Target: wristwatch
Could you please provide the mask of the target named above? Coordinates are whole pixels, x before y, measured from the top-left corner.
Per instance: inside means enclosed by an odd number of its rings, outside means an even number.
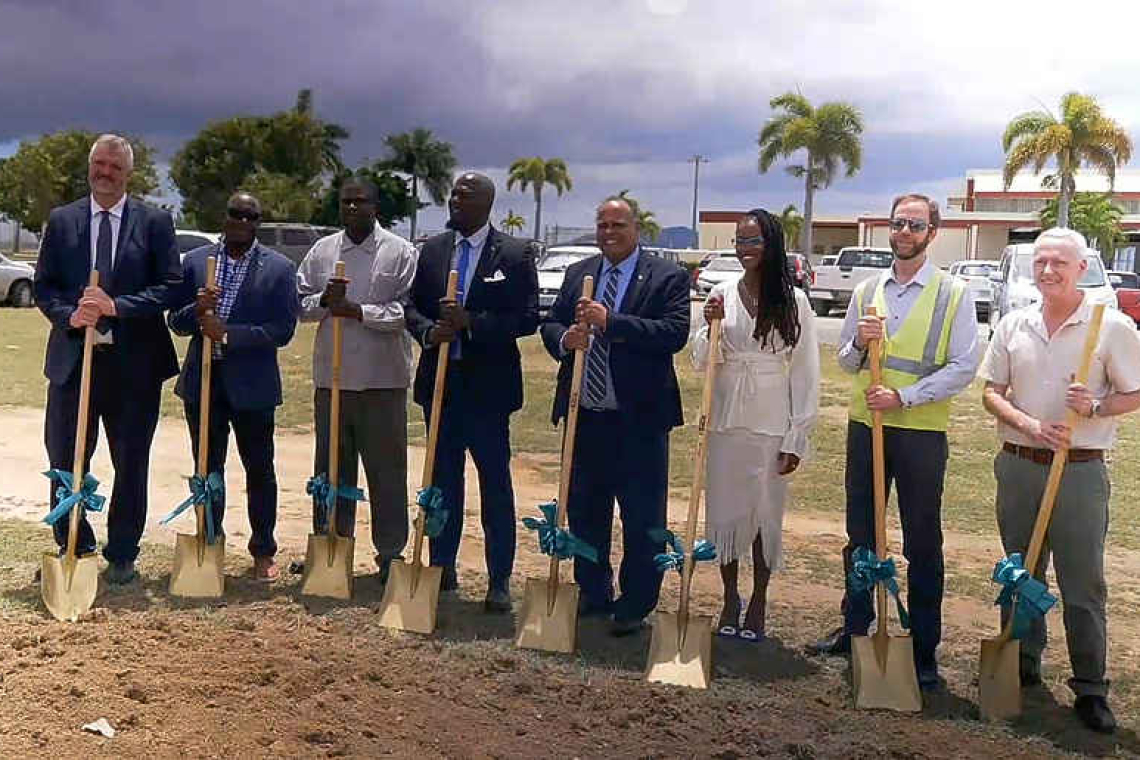
[[[1091,401],[1090,410],[1088,416],[1090,418],[1098,417],[1102,404],[1099,399],[1094,399]]]

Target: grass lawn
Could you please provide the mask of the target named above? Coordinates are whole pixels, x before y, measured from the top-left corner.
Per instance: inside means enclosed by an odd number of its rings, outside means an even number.
[[[993,514],[994,481],[991,464],[997,445],[992,419],[980,406],[981,383],[977,382],[954,403],[950,431],[950,459],[943,500],[945,528],[956,532],[991,535],[997,530]],[[794,510],[840,515],[844,505],[843,472],[848,377],[839,369],[831,347],[822,349],[821,413],[812,439],[813,453],[793,482]],[[47,393],[41,369],[48,325],[37,310],[0,309],[0,380],[3,390],[1,404],[42,407]],[[526,389],[525,407],[512,418],[513,450],[538,456],[539,465],[552,482],[556,480],[559,434],[549,423],[556,367],[535,335],[522,342]],[[1109,545],[1132,549],[1140,548],[1140,505],[1135,497],[1140,491],[1140,416],[1134,415],[1123,420],[1110,466],[1113,485]],[[310,360],[315,325],[300,325],[292,343],[280,352],[285,401],[277,416],[280,429],[291,432],[304,432],[311,428]],[[673,432],[671,440],[671,485],[680,496],[691,481],[691,456],[695,441],[695,428],[691,424]],[[676,360],[688,422],[693,422],[697,415],[701,378],[692,368],[685,351]],[[413,405],[409,414],[411,442],[421,444],[425,435],[421,412]],[[182,418],[181,402],[172,394],[172,382],[163,396],[162,414]],[[187,339],[175,339],[180,354],[185,350]]]

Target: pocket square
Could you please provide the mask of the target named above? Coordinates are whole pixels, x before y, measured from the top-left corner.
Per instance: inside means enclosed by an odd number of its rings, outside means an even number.
[[[506,279],[504,274],[501,270],[497,270],[490,276],[484,278],[484,282],[489,283],[504,281]]]

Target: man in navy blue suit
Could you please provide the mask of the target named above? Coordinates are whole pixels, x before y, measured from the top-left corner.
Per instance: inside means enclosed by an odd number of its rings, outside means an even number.
[[[668,441],[670,429],[683,423],[681,401],[672,356],[683,348],[688,338],[690,311],[688,278],[681,267],[640,250],[636,208],[624,197],[612,197],[597,209],[596,230],[601,253],[568,268],[559,294],[540,332],[548,351],[560,363],[552,422],[557,425],[567,411],[574,350],[587,350],[576,445],[567,510],[571,533],[598,548],[597,564],[575,557],[575,578],[582,591],[582,615],[613,615],[613,635],[622,636],[637,632],[657,603],[662,578],[652,559],[664,546],[650,537],[650,530],[665,527],[668,477]],[[613,572],[609,561],[614,500],[621,508],[624,555],[620,570],[621,597],[613,600]],[[593,299],[581,298],[582,282],[586,275],[594,276],[595,288]]]
[[[254,559],[253,573],[258,580],[271,581],[277,577],[275,530],[278,496],[274,462],[275,408],[283,402],[277,351],[292,339],[300,310],[293,265],[287,257],[258,243],[254,234],[261,217],[261,203],[251,194],[238,192],[228,200],[223,242],[189,251],[183,262],[183,286],[167,320],[176,335],[193,336],[174,392],[183,400],[195,462],[198,456],[202,348],[204,334],[213,341],[209,420],[208,473],[223,473],[231,427],[245,471],[251,532],[248,549]],[[207,257],[216,256],[216,286],[206,288]],[[214,504],[214,525],[221,525],[225,507],[224,499]]]
[[[449,231],[431,238],[423,245],[405,317],[409,332],[423,346],[414,383],[414,399],[424,410],[425,420],[442,411],[434,477],[450,515],[441,534],[430,542],[431,564],[443,567],[441,590],[457,589],[456,561],[463,524],[465,454],[470,449],[478,474],[489,584],[484,609],[494,613],[510,612],[509,582],[515,554],[516,522],[510,468],[509,414],[521,408],[523,400],[521,360],[516,341],[537,329],[538,291],[536,265],[529,244],[493,229],[488,222],[496,190],[489,177],[467,172],[455,181],[449,201]],[[442,341],[452,341],[442,410],[431,409],[438,348]],[[444,299],[448,274],[454,268],[460,273],[459,294],[455,300]]]
[[[86,471],[97,442],[99,419],[106,432],[115,474],[108,515],[108,539],[103,554],[110,564],[106,579],[120,585],[135,578],[134,564],[147,513],[147,489],[150,449],[158,418],[162,382],[177,373],[177,357],[162,315],[182,278],[171,215],[127,196],[126,191],[134,163],[130,142],[116,135],[101,135],[88,154],[91,195],[51,211],[44,235],[35,275],[35,302],[52,324],[45,359],[45,374],[49,381],[44,438],[51,468],[70,472],[73,462],[84,333],[89,325],[97,328],[92,374],[91,413],[86,450]],[[80,554],[95,551],[95,537],[87,520],[81,521],[78,549]],[[66,545],[68,520],[55,523],[55,537],[61,548]],[[100,272],[99,287],[87,286],[92,268]],[[52,484],[51,505],[56,506],[56,484]]]

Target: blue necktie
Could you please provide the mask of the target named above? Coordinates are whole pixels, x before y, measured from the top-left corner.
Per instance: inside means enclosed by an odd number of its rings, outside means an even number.
[[[609,341],[605,334],[596,334],[587,355],[585,386],[585,402],[587,407],[596,409],[601,407],[605,400],[607,384]],[[620,273],[616,267],[611,267],[607,273],[601,302],[609,312],[614,309]]]
[[[458,273],[457,299],[460,304],[464,304],[467,293],[467,274],[470,262],[471,245],[468,239],[464,238],[460,243],[460,250],[456,268]],[[461,355],[460,338],[457,334],[451,345],[450,354],[452,359],[459,359]]]

